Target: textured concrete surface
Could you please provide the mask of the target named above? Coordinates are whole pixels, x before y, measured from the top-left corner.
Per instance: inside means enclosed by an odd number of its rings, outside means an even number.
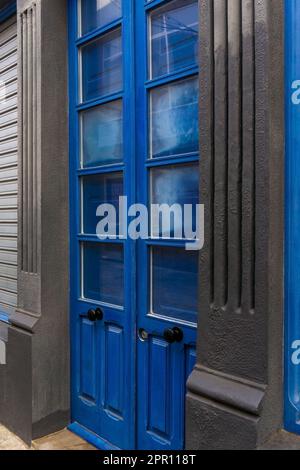
[[[0,425],[0,451],[20,450],[22,451],[26,450],[45,451],[71,451],[73,450],[78,451],[82,450],[83,451],[96,450],[95,448],[77,436],[67,430],[64,430],[33,442],[31,449],[20,439],[4,427]]]

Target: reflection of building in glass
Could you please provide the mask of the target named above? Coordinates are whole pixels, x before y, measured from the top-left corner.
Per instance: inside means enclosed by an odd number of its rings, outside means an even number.
[[[154,53],[151,57],[155,57],[155,61],[152,61],[152,74],[154,77],[173,72],[181,68],[196,64],[197,60],[198,40],[197,2],[183,2],[181,1],[177,3],[177,8],[171,10],[166,7],[152,15],[152,29],[151,33],[152,47]]]
[[[121,0],[85,0],[81,2],[82,16],[82,31],[84,34],[94,30],[99,27],[101,27],[110,23],[117,19],[121,17],[122,11]]]

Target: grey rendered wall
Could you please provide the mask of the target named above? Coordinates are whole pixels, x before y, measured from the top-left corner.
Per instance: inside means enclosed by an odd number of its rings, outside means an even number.
[[[283,401],[282,353],[283,345],[283,204],[284,153],[283,58],[283,0],[201,0],[200,5],[200,121],[201,159],[201,193],[206,212],[205,234],[206,244],[201,256],[200,300],[198,352],[197,365],[189,381],[187,401],[187,448],[192,449],[254,449],[283,424]]]
[[[19,208],[18,308],[12,316],[7,341],[7,365],[0,369],[0,420],[27,441],[63,427],[69,422],[69,312],[68,299],[69,295],[68,268],[68,132],[67,51],[67,15],[66,2],[62,0],[18,0],[19,70],[19,167],[19,189],[20,195]]]

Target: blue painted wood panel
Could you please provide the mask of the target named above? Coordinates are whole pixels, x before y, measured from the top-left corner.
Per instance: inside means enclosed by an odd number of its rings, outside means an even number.
[[[104,385],[105,389],[104,405],[105,409],[120,419],[122,419],[124,414],[124,387],[126,386],[126,382],[124,374],[124,359],[126,352],[124,346],[124,336],[123,331],[120,327],[113,325],[106,325],[106,329],[105,336],[106,334],[105,367]]]
[[[166,440],[170,439],[170,382],[170,345],[165,341],[160,338],[152,338],[149,340],[148,353],[148,363],[146,366],[146,370],[148,370],[148,381],[147,385],[148,397],[148,431]]]
[[[81,354],[80,368],[81,388],[81,395],[86,398],[95,402],[96,398],[96,384],[97,386],[96,377],[96,337],[95,324],[85,319],[82,319],[81,324],[80,350]]]

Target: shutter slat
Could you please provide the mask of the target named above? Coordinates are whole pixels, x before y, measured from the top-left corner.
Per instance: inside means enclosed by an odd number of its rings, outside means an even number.
[[[17,307],[17,301],[17,216],[17,205],[18,201],[17,194],[18,187],[17,183],[18,171],[17,165],[18,161],[17,151],[18,145],[17,133],[18,129],[17,122],[17,26],[16,22],[7,26],[0,34],[0,304],[9,307]]]

